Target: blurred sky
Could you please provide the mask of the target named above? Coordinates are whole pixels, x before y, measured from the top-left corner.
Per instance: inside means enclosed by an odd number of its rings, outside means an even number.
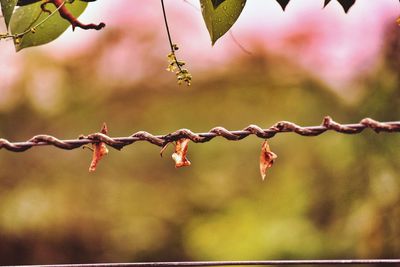
[[[349,13],[345,14],[337,1],[332,1],[326,9],[322,9],[323,1],[307,0],[292,0],[287,7],[286,12],[282,11],[276,1],[249,0],[242,14],[232,30],[235,39],[250,52],[260,48],[287,56],[299,62],[301,66],[313,72],[339,91],[345,92],[357,75],[372,68],[378,62],[385,26],[389,23],[394,23],[400,12],[400,6],[397,0],[382,0],[376,1],[358,0]],[[38,49],[49,52],[54,56],[64,58],[76,53],[83,53],[92,46],[97,45],[97,37],[107,31],[120,27],[128,29],[132,27],[132,35],[140,27],[142,31],[156,33],[166,41],[157,43],[161,58],[169,52],[159,0],[126,0],[124,1],[98,1],[91,3],[80,19],[84,22],[105,22],[108,26],[102,31],[85,31],[78,29],[74,32],[70,29],[59,39],[43,47],[27,49],[17,54],[13,52],[13,46],[11,41],[0,43],[1,71],[0,76],[1,80],[0,89],[4,94],[16,78],[24,63],[24,55]],[[226,63],[236,55],[246,54],[228,33],[212,47],[202,18],[197,0],[166,0],[166,7],[174,42],[180,45],[179,57],[187,61],[189,69],[206,69]],[[137,49],[130,44],[113,47],[119,51],[109,51],[115,65],[124,63],[124,51]]]

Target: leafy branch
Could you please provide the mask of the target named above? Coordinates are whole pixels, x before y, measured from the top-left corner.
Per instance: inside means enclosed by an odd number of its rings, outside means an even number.
[[[25,35],[29,33],[36,33],[38,27],[44,23],[56,13],[65,5],[66,1],[63,1],[54,11],[50,12],[48,16],[35,25],[31,27],[29,27],[24,31],[20,33],[12,34],[8,33],[2,34],[0,32],[0,39],[7,39],[12,38],[16,44],[20,44],[21,40],[21,38]],[[35,21],[38,20],[43,11],[44,12],[46,11],[42,10],[41,14],[40,12],[39,14],[35,20]]]
[[[83,12],[86,8],[90,0],[38,0],[0,0],[1,7],[4,19],[6,25],[7,33],[0,35],[0,39],[4,39],[13,38],[16,50],[18,51],[24,48],[44,44],[54,40],[60,36],[70,25],[73,30],[77,27],[87,30],[92,29],[99,30],[106,26],[104,23],[94,24],[93,23],[87,24],[82,23],[77,19]],[[54,16],[57,12],[60,16]],[[52,7],[48,9],[50,3]]]

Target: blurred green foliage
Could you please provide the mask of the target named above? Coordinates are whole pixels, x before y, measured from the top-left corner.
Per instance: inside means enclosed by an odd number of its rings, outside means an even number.
[[[189,144],[190,167],[176,170],[170,156],[171,146],[160,159],[158,147],[144,143],[135,143],[119,152],[111,149],[110,154],[101,161],[95,174],[87,172],[92,154],[85,150],[64,151],[50,147],[39,147],[20,154],[0,150],[0,264],[32,264],[119,261],[215,260],[374,257],[398,257],[400,250],[400,135],[366,132],[359,135],[342,135],[330,132],[317,137],[303,137],[292,134],[279,134],[270,141],[271,148],[279,157],[264,183],[261,180],[257,164],[262,140],[252,136],[236,143],[217,138],[206,144]],[[399,31],[391,29],[380,65],[372,73],[360,75],[358,98],[348,102],[346,95],[339,95],[290,60],[260,50],[232,61],[229,65],[201,72],[192,71],[196,81],[190,88],[179,87],[167,73],[160,73],[165,63],[151,56],[141,67],[143,74],[134,79],[126,69],[126,77],[117,78],[102,69],[109,48],[128,38],[141,38],[111,31],[90,51],[61,59],[54,59],[37,49],[27,54],[23,69],[8,101],[0,110],[0,136],[15,141],[25,140],[38,133],[47,133],[66,139],[98,131],[103,121],[108,122],[110,136],[124,136],[140,130],[163,134],[185,127],[197,132],[221,125],[229,129],[240,129],[252,123],[267,127],[280,120],[293,121],[301,125],[316,125],[328,114],[340,122],[356,122],[367,116],[383,121],[398,120],[400,116],[399,67]]]

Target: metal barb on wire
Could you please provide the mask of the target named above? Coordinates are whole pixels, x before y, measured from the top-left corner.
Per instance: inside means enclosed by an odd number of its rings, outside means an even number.
[[[181,129],[166,135],[154,135],[144,131],[140,131],[126,137],[110,137],[102,133],[96,133],[69,140],[61,140],[53,136],[41,134],[35,136],[24,142],[10,142],[9,140],[0,138],[0,147],[13,152],[23,152],[35,146],[51,145],[61,149],[71,150],[82,146],[86,144],[93,143],[103,142],[112,147],[119,150],[126,146],[138,141],[146,141],[152,144],[162,147],[169,143],[183,138],[187,138],[196,143],[202,143],[207,142],[218,136],[224,137],[225,139],[235,141],[240,140],[250,135],[255,135],[260,138],[267,139],[272,138],[278,133],[292,132],[304,136],[316,136],[330,130],[345,134],[358,134],[368,127],[378,133],[381,132],[400,132],[400,121],[388,122],[381,122],[368,118],[362,119],[359,123],[351,124],[341,124],[334,121],[327,115],[323,120],[322,124],[318,126],[303,127],[291,122],[285,121],[278,122],[269,128],[263,129],[256,125],[250,125],[242,130],[230,131],[222,127],[216,127],[205,133],[194,133],[190,130],[186,129]]]
[[[396,265],[400,264],[400,259],[337,259],[333,260],[277,260],[255,261],[208,261],[166,262],[147,262],[125,263],[106,263],[84,264],[68,264],[46,265],[40,265],[46,267],[161,267],[174,266],[178,267],[185,266],[197,267],[228,266],[267,266],[290,265],[339,265],[370,265],[374,264],[385,265]],[[25,267],[35,267],[39,265],[25,265]]]

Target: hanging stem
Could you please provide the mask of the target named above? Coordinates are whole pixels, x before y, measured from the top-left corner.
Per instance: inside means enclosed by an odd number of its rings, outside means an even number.
[[[175,51],[170,32],[167,18],[166,13],[164,2],[164,0],[161,0],[161,4],[162,8],[164,21],[166,29],[169,42],[171,50],[172,53],[176,52]]]
[[[190,86],[192,77],[188,70],[184,68],[185,62],[183,61],[178,60],[175,53],[178,49],[178,45],[173,43],[172,40],[167,17],[164,2],[164,0],[161,0],[162,12],[163,10],[163,16],[167,33],[169,43],[171,51],[168,55],[169,66],[168,66],[167,70],[176,73],[178,84],[180,84],[183,82]]]

